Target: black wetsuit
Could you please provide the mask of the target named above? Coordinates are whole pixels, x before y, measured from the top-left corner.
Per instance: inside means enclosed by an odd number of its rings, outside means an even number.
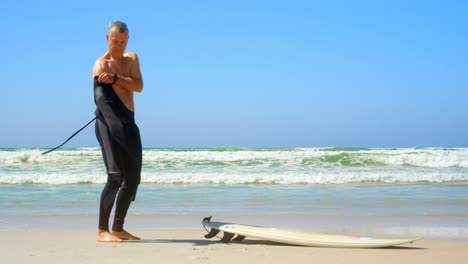
[[[134,201],[137,189],[141,179],[142,155],[142,148],[139,130],[134,119],[134,113],[125,106],[113,89],[111,84],[107,84],[99,83],[96,76],[94,79],[94,94],[96,106],[96,136],[100,144],[105,165],[108,176],[107,181],[101,195],[99,219],[99,229],[104,230],[109,230],[109,219],[115,200],[116,204],[115,217],[112,230],[119,231],[123,230],[124,220],[131,202]]]

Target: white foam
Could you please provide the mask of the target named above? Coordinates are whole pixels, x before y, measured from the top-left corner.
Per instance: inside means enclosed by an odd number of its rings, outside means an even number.
[[[212,183],[221,184],[247,184],[254,183],[277,184],[335,184],[368,182],[389,183],[410,183],[421,182],[436,183],[468,181],[468,149],[382,149],[348,150],[334,150],[319,148],[304,148],[291,150],[250,150],[241,151],[177,150],[168,150],[150,149],[144,150],[142,178],[143,183],[175,183],[198,184]],[[46,155],[41,155],[42,149],[25,149],[13,151],[0,151],[0,183],[9,183],[13,184],[28,183],[64,184],[81,183],[101,183],[106,181],[104,166],[99,148],[85,148],[70,150],[59,150]]]
[[[324,162],[323,158],[342,155],[349,159],[357,164],[365,164],[369,162],[374,162],[382,165],[397,166],[412,166],[436,168],[459,167],[463,167],[468,168],[468,149],[439,149],[435,148],[421,149],[374,149],[355,151],[331,151],[321,148],[302,148],[298,149],[285,151],[280,150],[264,151],[228,151],[220,152],[198,151],[176,152],[152,150],[145,151],[145,160],[150,161],[155,160],[164,161],[168,160],[173,161],[199,161],[203,160],[229,162],[244,160],[251,161],[266,161],[265,165],[271,165],[272,162],[279,162],[283,165],[301,165],[308,159],[315,162],[308,163],[309,165],[322,166],[333,165],[333,162]]]
[[[144,161],[148,163],[157,163],[169,162],[178,167],[183,167],[193,162],[223,162],[227,165],[248,165],[250,161],[259,166],[271,166],[277,164],[284,166],[290,165],[295,166],[299,165],[318,166],[346,166],[346,163],[340,163],[340,154],[342,160],[348,161],[354,165],[365,165],[369,162],[373,166],[377,165],[388,166],[412,166],[434,168],[440,168],[457,167],[468,168],[468,149],[440,149],[436,148],[418,149],[373,149],[354,151],[331,151],[325,148],[301,148],[292,150],[232,151],[224,151],[220,152],[203,150],[178,151],[151,149],[144,150]],[[74,150],[59,150],[46,155],[40,155],[43,150],[35,149],[28,149],[13,151],[0,151],[0,166],[28,164],[72,162],[79,161],[79,158],[86,160],[92,160],[101,159],[101,152],[99,148],[83,148]],[[338,157],[335,163],[333,157]]]
[[[184,173],[180,172],[170,173],[157,173],[145,172],[142,179],[143,182],[154,183],[181,183],[188,184],[192,183],[201,184],[211,183],[216,184],[251,184],[255,183],[266,184],[336,184],[359,183],[410,183],[425,182],[432,183],[459,182],[468,181],[468,175],[463,173],[442,175],[436,172],[425,172],[408,174],[408,172],[393,172],[354,171],[315,171],[317,172],[304,173],[285,172],[276,174],[265,172],[241,172],[237,173],[233,172],[200,172]]]

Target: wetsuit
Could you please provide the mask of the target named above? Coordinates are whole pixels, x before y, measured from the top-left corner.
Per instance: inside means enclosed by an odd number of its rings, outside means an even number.
[[[142,155],[142,148],[139,130],[134,119],[134,113],[127,108],[122,102],[110,84],[104,84],[97,81],[98,77],[94,77],[94,97],[96,105],[96,122],[95,127],[97,139],[101,147],[103,157],[106,169],[108,175],[107,182],[101,194],[99,220],[99,229],[104,230],[109,230],[109,218],[115,201],[116,202],[115,219],[111,230],[122,231],[125,218],[131,201],[134,201],[137,189],[141,179]]]

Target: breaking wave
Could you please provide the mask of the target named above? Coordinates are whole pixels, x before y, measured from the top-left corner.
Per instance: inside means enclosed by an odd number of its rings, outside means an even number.
[[[449,149],[438,148],[366,149],[338,148],[304,148],[282,149],[261,149],[222,147],[223,148],[187,149],[144,149],[142,179],[143,183],[224,184],[250,184],[254,183],[277,184],[335,184],[372,182],[377,183],[402,183],[425,182],[430,183],[453,182],[468,182],[468,149],[464,148]],[[79,148],[58,150],[47,155],[41,155],[42,149],[0,149],[0,183],[7,184],[40,183],[47,184],[101,183],[105,181],[105,174],[100,148]]]

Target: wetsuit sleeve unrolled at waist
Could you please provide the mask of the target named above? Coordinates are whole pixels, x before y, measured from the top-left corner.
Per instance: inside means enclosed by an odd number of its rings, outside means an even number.
[[[125,106],[115,92],[111,84],[99,83],[98,81],[98,77],[94,77],[94,98],[96,106],[96,118],[107,125],[114,140],[134,159],[141,162],[142,156],[142,148],[139,130],[135,123],[134,117],[134,113]]]

